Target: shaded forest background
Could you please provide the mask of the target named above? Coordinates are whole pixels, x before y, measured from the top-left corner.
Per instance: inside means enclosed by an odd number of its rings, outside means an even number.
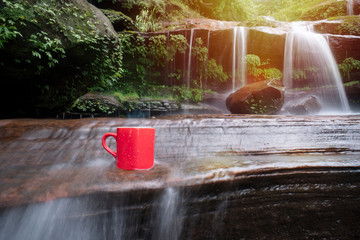
[[[183,28],[191,28],[188,19],[198,18],[203,19],[214,19],[224,21],[235,21],[244,26],[266,26],[270,24],[263,16],[270,16],[279,21],[317,20],[321,19],[342,20],[344,24],[337,30],[342,33],[360,35],[360,23],[359,16],[347,16],[347,1],[301,0],[200,0],[93,0],[88,2],[84,0],[62,0],[58,1],[46,0],[0,0],[0,55],[2,118],[13,117],[51,117],[60,112],[69,110],[78,104],[78,108],[90,106],[81,105],[77,99],[88,92],[98,92],[115,96],[121,102],[142,97],[159,98],[168,98],[178,101],[190,100],[196,102],[201,100],[203,93],[219,88],[231,78],[216,61],[208,58],[208,49],[201,40],[197,38],[192,50],[197,60],[197,68],[190,88],[186,87],[180,79],[184,72],[175,71],[167,74],[173,81],[171,86],[164,84],[162,80],[163,69],[167,63],[172,61],[176,54],[184,53],[189,46],[185,37],[181,35],[171,35],[170,42],[162,35],[155,35],[146,39],[142,33],[166,31]],[[360,69],[360,60],[350,59],[340,65],[343,74],[347,75],[351,71]],[[256,71],[262,68],[263,61],[256,56],[247,56],[248,67]],[[281,78],[281,70],[273,69],[262,78]],[[202,83],[205,78],[210,79],[214,86],[213,89],[205,89]],[[108,106],[95,106],[105,112],[111,112]],[[355,4],[355,13],[360,12],[359,4]]]

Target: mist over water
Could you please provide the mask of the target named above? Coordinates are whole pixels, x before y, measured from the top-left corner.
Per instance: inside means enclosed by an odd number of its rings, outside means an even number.
[[[315,33],[311,24],[307,26],[300,22],[294,22],[291,29],[286,36],[283,77],[283,82],[287,92],[290,92],[295,90],[300,91],[306,88],[306,96],[313,96],[319,99],[323,113],[336,112],[345,114],[351,112],[348,100],[344,88],[341,76],[336,62],[326,39],[323,35]],[[303,96],[298,96],[292,101],[299,101]],[[285,98],[285,106],[289,100]]]

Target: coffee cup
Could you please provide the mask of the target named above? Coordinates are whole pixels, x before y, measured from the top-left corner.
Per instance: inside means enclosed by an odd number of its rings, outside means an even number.
[[[116,133],[105,133],[102,139],[102,145],[110,154],[114,156],[116,160],[116,164],[118,168],[128,170],[138,170],[149,169],[153,167],[154,163],[154,155],[155,133],[155,128],[130,127],[118,127]],[[113,137],[116,141],[116,152],[109,148],[106,143],[106,139],[109,137]]]

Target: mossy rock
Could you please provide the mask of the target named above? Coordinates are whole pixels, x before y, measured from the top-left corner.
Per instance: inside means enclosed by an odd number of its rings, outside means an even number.
[[[333,0],[331,1],[326,1],[317,5],[306,8],[302,10],[302,13],[300,17],[300,20],[317,20],[326,19],[332,17],[342,16],[346,15],[346,1],[341,1]]]
[[[136,30],[135,24],[133,20],[130,17],[119,11],[112,10],[106,9],[102,9],[102,11],[108,18],[113,25],[115,30],[118,32],[126,30],[130,31],[132,30]]]
[[[5,102],[0,117],[37,116],[50,116],[69,107],[75,99],[88,92],[89,88],[100,87],[105,87],[110,84],[121,69],[121,55],[119,51],[119,40],[111,23],[101,11],[84,0],[65,0],[57,1],[45,0],[41,1],[31,0],[17,0],[13,1],[4,1],[0,10],[0,15],[3,26],[7,26],[11,31],[18,33],[12,38],[7,38],[1,35],[3,48],[0,49],[0,68],[2,75],[1,102]],[[7,101],[6,95],[16,96],[13,101]]]

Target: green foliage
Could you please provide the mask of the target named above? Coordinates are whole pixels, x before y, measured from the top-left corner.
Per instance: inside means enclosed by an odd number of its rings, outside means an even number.
[[[282,77],[282,73],[279,69],[275,68],[266,68],[268,69],[263,69],[263,75],[264,79],[268,80],[275,79],[280,80]]]
[[[197,88],[189,88],[185,85],[181,85],[183,86],[175,86],[171,87],[172,94],[174,99],[178,102],[183,102],[188,101],[196,103],[196,102],[200,102],[204,93],[209,92],[209,90],[205,90]]]
[[[89,89],[106,89],[121,75],[121,53],[119,49],[119,42],[116,36],[105,35],[99,32],[100,24],[91,8],[82,8],[67,1],[57,1],[47,0],[34,2],[19,0],[0,0],[0,52],[0,66],[3,73],[3,79],[9,80],[30,86],[32,91],[37,95],[38,106],[46,108],[57,108],[70,103],[80,95],[84,93]],[[10,86],[14,83],[7,82]]]
[[[273,16],[275,19],[283,21],[310,20],[316,20],[325,19],[330,17],[346,15],[346,1],[328,0],[329,1],[319,0],[279,0],[275,1],[271,0],[259,0],[254,2],[256,2],[258,15],[263,16]]]
[[[354,86],[355,85],[359,85],[360,83],[360,81],[352,81],[350,82],[344,83],[344,86],[347,87]]]
[[[154,9],[152,10],[144,9],[142,10],[141,10],[140,14],[136,16],[135,26],[139,31],[144,32],[156,31],[160,29],[161,27],[160,21],[156,16],[155,10]]]
[[[353,58],[346,58],[342,63],[338,64],[338,67],[340,71],[343,78],[348,77],[346,78],[350,80],[350,73],[355,70],[360,70],[360,60],[357,60]]]
[[[208,59],[208,51],[207,47],[203,46],[203,42],[201,38],[197,38],[195,46],[192,48],[192,52],[196,58],[197,64],[197,73],[195,77],[196,79],[195,81],[197,85],[201,88],[203,88],[203,81],[206,79],[214,84],[226,82],[228,78],[228,75],[223,71],[223,67],[220,65],[218,65],[214,59]]]
[[[97,113],[112,114],[116,112],[117,108],[117,107],[113,105],[107,104],[103,101],[99,99],[94,99],[78,98],[74,103],[72,107],[72,111],[73,110],[85,113]]]
[[[184,0],[189,6],[191,8],[198,12],[202,15],[209,18],[221,20],[236,21],[242,21],[250,19],[255,15],[255,6],[252,0],[226,0],[208,1],[200,0],[202,1],[196,0]]]
[[[32,48],[32,56],[39,59],[46,58],[47,58],[47,64],[49,68],[51,68],[55,66],[55,65],[59,63],[59,58],[64,58],[66,57],[65,52],[65,50],[59,38],[50,39],[48,36],[48,32],[41,31],[35,34],[31,34],[30,37],[29,42],[33,45]],[[38,69],[37,73],[35,74],[40,74],[42,69],[45,67],[41,65],[37,65]]]
[[[187,41],[184,36],[179,34],[180,35],[170,35],[169,44],[167,44],[167,37],[164,35],[158,35],[150,38],[148,48],[149,52],[148,53],[149,59],[153,62],[155,66],[159,67],[163,67],[165,66],[167,62],[172,62],[174,59],[176,53],[184,53],[186,49],[188,46]]]
[[[152,37],[146,42],[144,37],[130,33],[121,33],[120,37],[122,44],[122,49],[125,59],[123,68],[124,70],[122,78],[117,83],[116,88],[121,89],[125,92],[137,92],[141,97],[151,91],[149,85],[154,84],[161,75],[161,73],[168,62],[172,62],[177,53],[183,53],[188,46],[187,41],[183,35],[171,35],[168,43],[165,35],[158,35]],[[176,74],[176,72],[168,74]]]
[[[328,1],[330,2],[325,2],[317,5],[314,7],[309,8],[304,11],[301,16],[301,19],[306,20],[317,20],[326,19],[332,17],[341,16],[346,15],[346,1]]]
[[[247,54],[245,58],[246,58],[247,70],[247,75],[254,78],[258,81],[275,79],[280,80],[282,77],[282,73],[279,69],[275,68],[264,68],[265,65],[268,65],[270,60],[268,59],[264,62],[261,61],[260,57],[254,54]]]
[[[360,16],[348,16],[341,18],[343,19],[342,23],[338,26],[337,26],[335,30],[337,34],[357,35],[360,36]]]
[[[115,30],[117,30],[117,27],[119,24],[121,29],[118,30],[128,30],[135,29],[135,24],[133,20],[128,16],[121,12],[109,9],[101,9],[101,10],[114,26]]]
[[[174,100],[178,102],[183,102],[188,101],[196,103],[201,101],[204,93],[212,92],[209,90],[205,90],[197,88],[190,88],[184,85],[178,86],[153,85],[149,85],[150,90],[148,93],[141,97],[135,92],[130,93],[126,93],[121,90],[117,90],[106,94],[113,96],[118,100],[121,105],[125,106],[129,102],[133,102],[137,100],[145,99],[150,100],[163,100],[165,99],[170,100]]]
[[[267,98],[263,96],[258,96],[256,99],[253,95],[252,97],[245,101],[245,102],[248,106],[250,111],[251,111],[251,114],[268,114],[273,113],[278,111],[278,107],[280,104],[281,99],[267,99]]]
[[[309,75],[317,73],[318,69],[315,67],[306,67],[308,68],[300,69],[293,69],[293,80],[295,81],[300,80],[304,80],[308,78],[308,74]]]
[[[253,27],[264,26],[274,28],[278,27],[277,26],[276,22],[272,21],[270,21],[266,19],[262,16],[257,16],[249,20],[239,23],[239,26]]]
[[[111,95],[115,97],[120,103],[128,101],[135,100],[139,99],[139,97],[137,93],[125,93],[118,91],[114,91],[116,92],[112,92]]]
[[[16,38],[17,36],[22,37],[21,33],[18,30],[16,26],[16,21],[20,21],[22,24],[22,20],[26,17],[21,13],[24,11],[24,7],[22,4],[18,3],[13,3],[9,1],[5,0],[3,0],[4,7],[3,8],[1,12],[3,16],[0,16],[0,48],[4,48],[4,44],[11,40]]]
[[[122,33],[120,36],[122,43],[122,48],[124,55],[124,72],[122,77],[117,83],[115,88],[124,93],[136,93],[141,97],[151,95],[160,89],[154,87],[154,85],[158,85],[162,83],[162,78],[165,71],[165,67],[173,62],[176,54],[184,54],[188,46],[186,38],[182,35],[170,35],[169,38],[162,34],[150,37],[147,41],[143,36],[130,33]],[[195,102],[201,100],[203,80],[207,79],[213,82],[225,82],[228,77],[221,65],[218,65],[214,59],[208,59],[208,49],[204,47],[202,41],[199,37],[192,49],[192,53],[196,60],[196,70],[193,75],[194,83],[191,89],[176,86],[171,91],[174,98],[178,100],[185,100],[189,99]],[[176,85],[180,85],[184,73],[179,69],[174,69],[174,72],[167,72],[169,78],[174,79]]]
[[[262,99],[256,99],[253,97],[245,101],[245,102],[249,107],[252,114],[263,114],[267,113],[270,107],[266,105]]]

